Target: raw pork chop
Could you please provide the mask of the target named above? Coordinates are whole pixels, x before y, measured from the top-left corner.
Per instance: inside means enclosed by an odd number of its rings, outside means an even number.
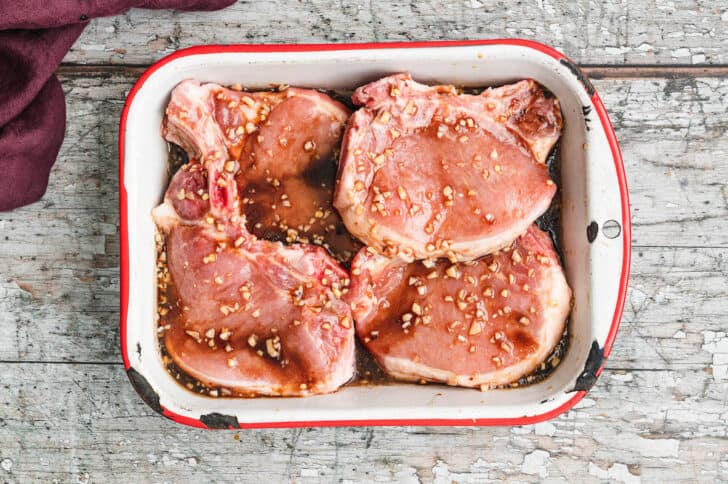
[[[219,160],[213,153],[227,149],[210,138],[209,151],[198,150],[190,143],[185,144],[193,156],[207,156],[205,165],[193,159],[174,175],[166,193],[164,203],[155,209],[153,215],[158,226],[166,235],[167,248],[166,259],[171,281],[160,324],[164,329],[164,344],[169,355],[181,369],[205,385],[222,387],[237,394],[288,396],[319,394],[333,391],[350,379],[354,370],[354,331],[350,308],[341,298],[348,284],[347,273],[320,247],[301,243],[288,247],[280,243],[259,239],[247,231],[240,213],[241,204],[237,190],[220,184],[220,180],[233,181],[224,170],[213,170]]]
[[[165,322],[172,324],[163,336],[166,350],[181,369],[206,385],[226,387],[239,394],[289,396],[325,393],[333,391],[353,377],[354,363],[353,323],[348,306],[340,298],[347,275],[320,247],[301,244],[288,247],[269,241],[247,242],[236,248],[234,240],[224,237],[215,237],[207,227],[181,225],[170,232],[167,238],[167,259],[178,306],[168,314]]]
[[[470,260],[504,247],[525,231],[548,207],[557,188],[548,176],[545,159],[561,133],[562,120],[558,101],[531,79],[488,90],[479,95],[458,95],[453,86],[426,86],[415,82],[406,74],[398,74],[358,88],[351,99],[363,107],[350,117],[344,137],[334,202],[350,232],[382,254],[407,260],[446,256],[453,260]]]
[[[473,261],[453,264],[444,259],[408,263],[383,257],[363,248],[353,261],[351,290],[347,297],[352,307],[358,336],[388,373],[399,379],[436,381],[454,385],[486,388],[513,382],[537,368],[547,357],[561,337],[570,308],[571,294],[549,235],[532,225],[523,236],[501,251]]]
[[[360,246],[347,232],[338,214],[331,206],[341,136],[349,111],[344,105],[317,91],[286,87],[283,91],[247,92],[189,80],[181,83],[174,89],[166,113],[164,132],[166,139],[179,145],[194,156],[202,160],[214,183],[210,196],[221,201],[220,205],[228,214],[234,211],[230,203],[238,191],[248,230],[257,236],[269,240],[310,243],[323,246],[341,261],[349,261]],[[223,215],[212,211],[215,216]]]

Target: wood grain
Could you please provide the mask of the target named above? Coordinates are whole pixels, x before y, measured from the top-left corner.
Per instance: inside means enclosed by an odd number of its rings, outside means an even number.
[[[159,482],[254,481],[260,473],[269,482],[351,482],[356,481],[466,483],[515,479],[521,482],[537,482],[546,478],[576,482],[607,480],[627,482],[712,482],[728,478],[728,444],[725,425],[726,387],[703,370],[607,372],[589,396],[573,410],[550,422],[514,428],[423,427],[290,429],[286,430],[206,431],[182,427],[155,414],[133,392],[120,365],[76,365],[14,364],[0,386],[0,406],[3,410],[0,437],[0,461],[8,459],[10,470],[0,473],[4,480],[22,482],[59,480],[65,482]]]
[[[323,0],[300,2],[281,0],[241,1],[222,11],[205,13],[135,10],[120,16],[93,21],[66,57],[65,62],[103,64],[148,64],[177,49],[199,44],[360,42],[520,37],[536,40],[560,49],[579,63],[596,65],[631,64],[675,64],[680,65],[725,64],[728,59],[728,5],[708,0],[656,0],[603,2],[592,0],[531,0],[518,2],[474,0],[439,1],[433,0]]]
[[[702,331],[726,327],[725,307],[728,235],[728,165],[722,162],[728,151],[728,114],[723,107],[728,100],[728,80],[710,78],[670,80],[656,79],[606,79],[594,81],[611,113],[625,158],[633,209],[635,257],[625,324],[610,364],[618,368],[642,368],[648,362],[663,368],[665,364],[656,351],[672,349],[682,366],[696,368],[712,359],[701,351]],[[116,138],[122,102],[134,79],[123,71],[94,68],[94,73],[62,74],[70,108],[67,136],[44,200],[29,207],[0,215],[0,275],[0,325],[11,330],[0,332],[0,361],[72,361],[101,362],[118,361],[118,192]],[[685,339],[673,339],[671,334],[679,330],[687,333]]]
[[[230,12],[202,14],[133,11],[124,16],[92,22],[59,71],[67,95],[68,111],[67,136],[43,201],[0,216],[0,482],[154,482],[259,481],[259,472],[272,482],[459,482],[516,481],[711,482],[728,479],[728,254],[728,111],[728,72],[725,65],[728,13],[711,2],[674,1],[619,2],[608,7],[594,1],[462,2],[444,5],[439,2],[360,2],[327,0],[314,2],[239,2]],[[547,423],[516,428],[418,427],[267,430],[231,432],[189,430],[159,417],[139,399],[125,377],[118,350],[118,229],[117,128],[124,97],[146,65],[177,47],[212,42],[360,41],[429,38],[478,38],[519,35],[559,46],[587,67],[612,117],[623,151],[630,188],[634,228],[633,269],[623,323],[606,370],[588,397],[574,410]]]

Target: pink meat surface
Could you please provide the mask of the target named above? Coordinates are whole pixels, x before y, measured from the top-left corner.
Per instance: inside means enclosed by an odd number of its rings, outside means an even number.
[[[558,101],[532,79],[484,91],[479,95],[458,94],[453,86],[428,86],[414,82],[407,73],[387,77],[357,89],[352,98],[361,108],[349,118],[342,147],[334,203],[350,232],[379,253],[391,257],[397,256],[408,261],[433,257],[448,257],[453,260],[470,260],[504,247],[525,231],[548,207],[557,189],[549,177],[545,160],[561,133],[562,119]]]
[[[571,293],[549,235],[532,225],[522,237],[498,252],[472,261],[453,264],[446,259],[426,260],[410,263],[386,258],[364,248],[353,260],[351,288],[347,298],[352,308],[358,336],[384,369],[397,379],[434,381],[460,386],[488,388],[513,382],[535,370],[547,357],[562,336],[571,303]]]
[[[353,377],[354,361],[353,324],[349,309],[340,297],[347,275],[320,247],[302,244],[286,247],[279,243],[258,240],[244,243],[237,247],[234,241],[203,226],[180,225],[172,230],[167,237],[167,255],[169,271],[176,291],[176,305],[166,319],[172,325],[164,334],[165,349],[182,370],[207,385],[225,387],[239,394],[289,396],[324,393],[333,391]]]
[[[173,92],[164,126],[165,137],[186,149],[191,159],[173,176],[162,204],[152,211],[156,224],[166,237],[166,259],[171,284],[160,326],[165,329],[163,337],[166,350],[177,366],[203,384],[227,389],[238,395],[298,396],[332,392],[352,378],[354,370],[354,327],[349,305],[342,300],[349,281],[347,274],[323,247],[301,243],[289,246],[260,238],[246,226],[251,184],[257,184],[269,177],[281,180],[279,187],[306,181],[307,171],[334,161],[333,151],[338,147],[335,134],[349,114],[319,92],[289,89],[284,92],[244,93],[185,80]],[[329,168],[331,179],[327,187],[320,180],[277,200],[297,200],[290,215],[308,219],[328,218],[331,223],[302,229],[316,243],[333,251],[341,247],[333,243],[335,211],[319,204],[330,199],[334,170]],[[272,152],[269,159],[259,163],[253,149],[265,140],[256,139],[277,128],[299,134],[291,137],[292,146],[277,142],[264,150]],[[253,98],[253,106],[242,100],[244,95]],[[285,109],[300,110],[298,118]],[[288,242],[301,242],[300,236]]]
[[[282,91],[250,92],[228,89],[216,84],[203,84],[189,80],[181,83],[173,90],[163,129],[166,139],[181,146],[193,156],[201,160],[210,177],[210,197],[213,201],[212,214],[221,217],[234,213],[233,202],[238,200],[249,231],[261,239],[309,243],[323,246],[342,262],[348,262],[361,246],[346,230],[332,203],[341,135],[350,112],[344,105],[315,90],[288,88]]]

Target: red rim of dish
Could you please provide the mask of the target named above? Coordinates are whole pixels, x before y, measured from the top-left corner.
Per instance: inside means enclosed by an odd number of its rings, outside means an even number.
[[[127,196],[124,184],[124,141],[128,111],[137,93],[149,77],[166,64],[180,58],[193,55],[220,53],[257,53],[338,51],[404,48],[420,48],[501,45],[519,46],[534,49],[559,61],[563,59],[575,66],[565,55],[550,47],[537,42],[523,39],[491,39],[487,40],[470,40],[343,44],[285,44],[257,45],[249,44],[196,46],[179,50],[159,60],[145,71],[129,92],[121,115],[119,138],[120,238],[121,292],[120,299],[121,311],[120,334],[123,363],[127,371],[131,366],[127,351],[126,326],[129,291],[129,273]],[[520,417],[467,419],[368,419],[239,423],[239,429],[260,428],[291,428],[296,427],[413,425],[442,426],[482,426],[523,425],[536,423],[551,419],[569,410],[588,393],[581,389],[560,406],[542,414]],[[610,147],[618,180],[622,209],[623,261],[619,285],[619,291],[609,332],[603,346],[603,361],[595,376],[600,375],[614,342],[621,320],[626,297],[631,261],[631,226],[629,197],[622,156],[615,133],[607,112],[595,89],[591,99],[602,125]],[[200,428],[210,428],[198,419],[181,415],[161,406],[163,415],[178,423]]]

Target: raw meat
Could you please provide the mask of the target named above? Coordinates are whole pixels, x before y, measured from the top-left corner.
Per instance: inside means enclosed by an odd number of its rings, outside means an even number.
[[[504,247],[525,231],[548,207],[557,189],[548,175],[545,159],[560,135],[562,120],[558,101],[532,79],[484,91],[479,95],[459,95],[453,86],[426,86],[413,81],[408,74],[398,74],[358,88],[351,99],[363,107],[350,117],[344,137],[334,202],[350,232],[382,255],[409,260],[446,256],[452,260],[470,260]]]
[[[173,175],[163,203],[153,211],[155,222],[166,237],[166,262],[170,278],[160,320],[166,351],[178,367],[201,383],[239,395],[299,396],[332,392],[351,378],[354,371],[354,329],[350,308],[342,299],[349,282],[348,275],[322,247],[300,243],[289,246],[256,237],[245,225],[249,208],[276,203],[272,198],[258,198],[253,204],[247,199],[262,192],[249,188],[270,176],[281,180],[280,187],[288,187],[290,192],[275,194],[278,200],[290,200],[290,217],[322,219],[328,222],[301,230],[315,242],[336,251],[341,234],[328,226],[336,224],[338,216],[329,205],[334,169],[328,168],[332,181],[307,183],[308,170],[320,169],[324,165],[332,165],[339,131],[348,113],[338,109],[338,104],[317,92],[292,89],[259,94],[238,92],[185,80],[173,92],[164,129],[167,138],[187,150],[191,160]],[[281,134],[275,129],[293,133],[287,147],[278,140],[269,148],[261,148],[270,159],[255,154],[265,141],[257,138]],[[254,99],[252,108],[242,97]],[[298,236],[289,243],[304,240]],[[243,125],[243,133],[234,127]],[[317,211],[327,211],[319,218]]]
[[[164,341],[167,352],[178,366],[194,378],[209,386],[221,386],[237,394],[287,396],[317,394],[333,391],[352,377],[354,369],[354,329],[349,307],[341,298],[348,284],[348,274],[320,247],[302,244],[286,247],[280,243],[260,240],[247,232],[241,223],[216,219],[205,209],[210,205],[197,194],[204,180],[203,167],[195,162],[184,166],[173,178],[162,205],[154,210],[155,221],[166,236],[166,260],[172,283],[160,326],[165,328]]]
[[[325,247],[341,262],[349,261],[361,245],[349,235],[331,203],[341,136],[349,111],[344,105],[317,91],[293,88],[278,91],[250,92],[228,89],[216,84],[202,84],[189,80],[181,83],[173,90],[163,129],[166,139],[181,146],[193,156],[201,160],[210,178],[210,198],[213,202],[212,213],[216,218],[228,218],[238,211],[233,205],[238,199],[249,231],[261,239],[311,243]]]
[[[435,381],[459,386],[488,388],[513,382],[535,370],[547,357],[561,337],[570,308],[571,294],[549,235],[532,225],[523,236],[499,252],[472,261],[453,264],[444,259],[408,263],[376,254],[370,249],[362,249],[353,261],[351,287],[347,299],[352,307],[358,335],[386,372],[399,379]]]
[[[183,371],[209,386],[221,386],[242,395],[298,396],[331,392],[352,378],[354,369],[354,347],[353,324],[348,306],[340,298],[348,276],[320,247],[300,244],[286,247],[279,243],[264,241],[247,242],[236,248],[236,242],[225,237],[215,237],[207,227],[181,225],[170,232],[167,238],[167,259],[177,304],[164,320],[172,325],[163,334],[166,351]]]

